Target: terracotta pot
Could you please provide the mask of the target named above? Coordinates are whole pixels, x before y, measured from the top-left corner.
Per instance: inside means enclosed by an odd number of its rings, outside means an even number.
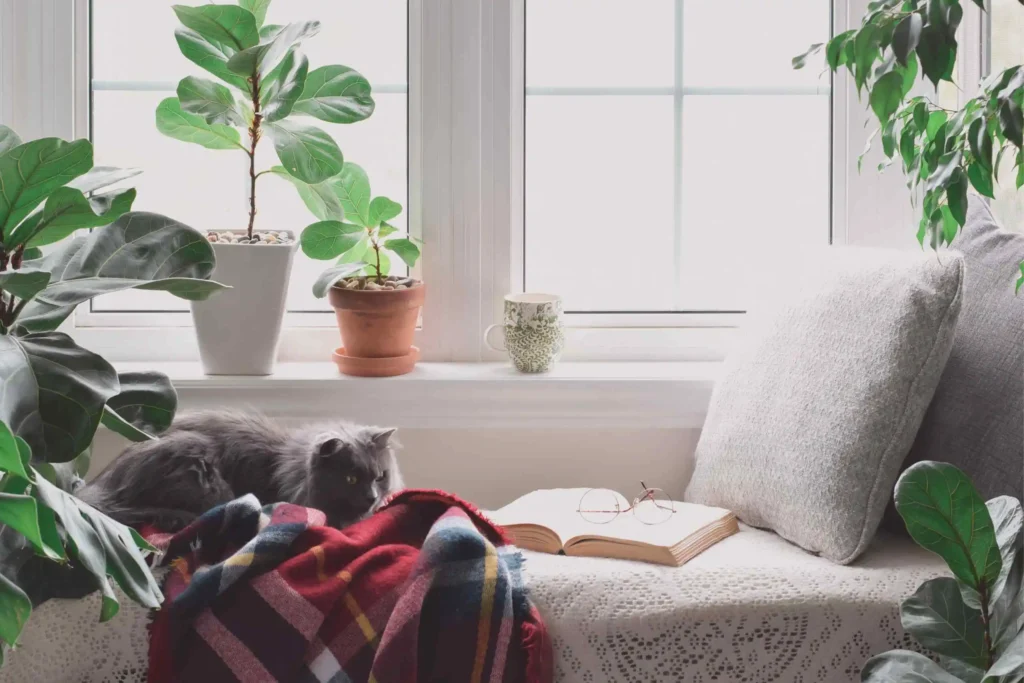
[[[352,290],[335,287],[329,291],[329,300],[335,312],[346,356],[360,358],[391,358],[408,356],[412,347],[418,315],[425,298],[425,287],[421,282],[407,289],[401,290]]]

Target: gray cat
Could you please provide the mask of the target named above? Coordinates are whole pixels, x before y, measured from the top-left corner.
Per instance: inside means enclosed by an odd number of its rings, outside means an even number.
[[[289,502],[323,510],[329,525],[339,528],[360,520],[379,506],[388,494],[403,487],[395,454],[394,429],[361,426],[339,421],[293,428],[281,427],[262,415],[238,412],[210,411],[182,416],[160,439],[132,445],[75,495],[124,524],[152,523],[168,530],[178,530],[212,507],[251,492],[263,503]]]

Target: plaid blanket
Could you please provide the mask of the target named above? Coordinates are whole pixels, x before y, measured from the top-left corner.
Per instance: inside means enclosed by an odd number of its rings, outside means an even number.
[[[172,538],[149,534],[150,541],[166,549],[164,563],[171,566],[164,586],[166,601],[151,625],[149,680],[153,683],[172,681],[294,681],[302,683],[520,682],[546,683],[552,679],[551,649],[542,620],[527,599],[521,576],[521,556],[497,529],[466,503],[442,492],[404,491],[373,516],[342,531],[325,527],[322,512],[285,504],[263,507],[250,495],[211,511]]]

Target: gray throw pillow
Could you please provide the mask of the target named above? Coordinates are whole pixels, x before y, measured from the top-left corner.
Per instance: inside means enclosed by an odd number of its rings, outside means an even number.
[[[813,260],[804,262],[763,312],[753,311],[753,330],[746,333],[743,347],[729,356],[723,376],[716,386],[696,452],[695,470],[685,496],[687,501],[729,508],[746,524],[771,530],[802,547],[839,563],[850,563],[867,548],[882,518],[895,481],[937,385],[951,347],[962,298],[963,260],[958,253],[834,248]]]
[[[952,246],[964,254],[965,290],[961,313],[950,357],[906,464],[924,460],[943,461],[957,466],[971,478],[985,500],[1004,494],[1024,499],[1024,287],[1017,296],[1014,285],[1024,254],[1024,235],[1002,229],[982,198],[970,196],[967,222]]]

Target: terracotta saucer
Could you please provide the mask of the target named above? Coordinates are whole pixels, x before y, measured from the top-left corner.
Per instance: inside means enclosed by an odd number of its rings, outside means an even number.
[[[367,358],[355,357],[346,355],[344,347],[339,347],[332,353],[332,357],[340,372],[346,375],[364,377],[388,377],[401,375],[409,373],[414,367],[420,356],[420,351],[417,346],[412,346],[409,353],[402,356],[378,358]]]

